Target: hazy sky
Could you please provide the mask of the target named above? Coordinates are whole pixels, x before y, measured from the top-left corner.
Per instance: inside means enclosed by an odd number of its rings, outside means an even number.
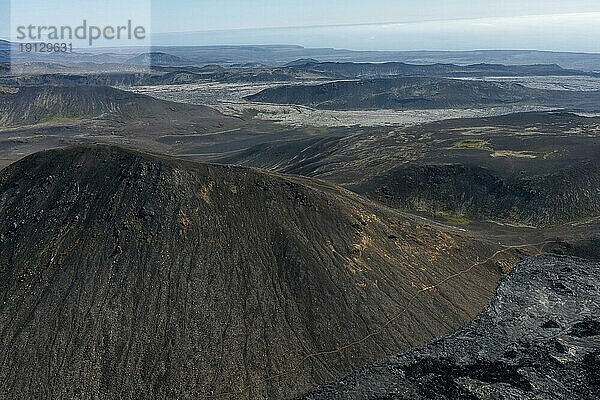
[[[450,50],[496,48],[522,48],[600,52],[600,0],[429,0],[425,1],[405,0],[222,0],[218,1],[196,0],[105,0],[101,2],[84,0],[63,0],[59,2],[12,0],[19,5],[22,20],[23,10],[34,20],[42,15],[49,24],[73,23],[84,15],[100,24],[104,19],[108,25],[117,18],[129,15],[144,14],[151,9],[153,33],[184,32],[207,32],[193,35],[157,35],[157,43],[172,44],[186,40],[185,44],[295,44],[324,47],[342,47],[356,49],[406,50],[417,49]],[[0,0],[0,37],[10,36],[9,0]],[[288,29],[308,26],[321,26],[317,28]],[[347,25],[340,28],[331,25]]]
[[[600,11],[600,1],[596,0],[441,0],[365,0],[234,0],[210,1],[202,0],[153,1],[154,25],[154,32],[163,32],[268,27],[279,27],[348,24],[376,23],[492,17],[574,13]]]

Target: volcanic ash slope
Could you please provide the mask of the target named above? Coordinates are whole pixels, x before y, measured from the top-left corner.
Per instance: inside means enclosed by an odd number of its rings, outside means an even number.
[[[483,262],[498,249],[453,230],[383,208],[335,186],[318,181],[234,167],[194,163],[106,146],[84,146],[36,153],[0,171],[0,391],[4,398],[219,398],[278,399],[296,395],[325,382],[340,378],[357,368],[449,332],[475,317],[488,301],[510,259],[502,253],[499,262]]]

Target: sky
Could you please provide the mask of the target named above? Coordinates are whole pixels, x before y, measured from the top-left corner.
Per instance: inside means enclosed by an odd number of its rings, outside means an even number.
[[[425,1],[405,0],[222,0],[218,1],[196,0],[105,0],[101,2],[84,0],[62,0],[58,3],[44,0],[13,0],[13,21],[41,24],[74,24],[82,18],[93,20],[97,24],[118,24],[125,18],[136,18],[149,26],[156,44],[216,45],[221,44],[297,44],[309,47],[332,47],[362,50],[460,50],[501,48],[600,52],[600,0],[429,0]],[[10,0],[0,0],[0,37],[8,38],[13,32],[11,25]]]

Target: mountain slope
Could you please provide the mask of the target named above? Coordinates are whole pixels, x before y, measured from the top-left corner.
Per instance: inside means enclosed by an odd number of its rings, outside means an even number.
[[[241,168],[185,162],[112,147],[93,146],[41,152],[0,171],[0,390],[6,398],[73,397],[129,398],[285,398],[344,375],[372,361],[422,343],[459,326],[474,317],[487,303],[503,270],[509,269],[514,252],[508,249],[495,253],[498,246],[480,242],[464,233],[378,207],[346,191],[325,183]],[[498,262],[485,262],[494,252]]]
[[[532,258],[518,265],[514,272],[502,282],[493,301],[476,321],[453,334],[435,341],[425,347],[390,358],[356,372],[339,383],[327,385],[302,398],[307,400],[360,399],[382,400],[387,399],[437,399],[444,400],[467,399],[556,399],[591,400],[600,398],[600,284],[600,264],[573,258],[546,255]]]
[[[440,165],[417,165],[397,167],[362,183],[348,186],[354,191],[364,194],[389,206],[405,210],[466,216],[470,219],[483,220],[488,219],[512,223],[520,223],[544,226],[589,219],[600,215],[600,191],[594,188],[600,187],[600,170],[598,162],[590,161],[576,164],[543,176],[511,178],[506,179],[485,168],[469,165],[452,164]]]

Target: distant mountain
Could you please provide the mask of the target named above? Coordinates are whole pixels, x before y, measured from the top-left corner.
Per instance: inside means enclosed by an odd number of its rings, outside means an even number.
[[[311,62],[307,60],[307,62],[300,61],[297,63],[288,65],[299,69],[321,73],[325,73],[344,78],[371,78],[394,77],[416,77],[420,76],[429,77],[479,77],[492,76],[496,77],[505,76],[574,76],[591,74],[581,71],[564,69],[557,64],[522,65],[478,64],[471,65],[437,64],[422,65],[393,62],[389,63],[327,63]]]
[[[258,65],[280,67],[298,60],[311,60],[315,62],[366,63],[403,63],[421,65],[443,64],[466,65],[481,64],[498,64],[512,66],[554,64],[566,69],[585,71],[600,71],[600,54],[588,53],[550,52],[520,50],[490,51],[407,51],[403,52],[389,51],[356,51],[327,48],[304,48],[300,46],[182,46],[153,46],[152,51],[146,54],[146,61],[141,56],[142,65],[148,65],[148,61],[152,61],[152,54],[164,54],[184,60],[184,63],[167,56],[168,65],[192,65],[199,66],[211,64],[226,66]],[[74,62],[117,63],[123,63],[141,55],[112,53],[85,53],[75,52],[68,57]],[[45,55],[36,58],[29,55],[27,61],[48,61],[53,56]],[[55,58],[56,63],[61,61],[62,55]]]
[[[336,186],[319,181],[244,168],[196,163],[108,146],[82,146],[34,154],[0,171],[0,392],[4,399],[39,398],[50,392],[57,398],[206,398],[208,394],[230,399],[289,398],[317,385],[341,377],[362,366],[456,329],[475,317],[491,298],[502,272],[518,254],[507,249],[500,255],[498,246],[457,231],[378,206]],[[482,262],[496,252],[497,261]]]
[[[475,50],[471,51],[413,51],[399,52],[396,61],[418,64],[447,63],[465,65],[481,63],[492,64],[517,65],[550,64],[555,64],[559,65],[563,68],[587,71],[592,71],[597,70],[600,65],[600,53],[594,53],[558,52],[530,50]]]
[[[327,385],[300,398],[305,400],[390,399],[404,400],[509,399],[562,399],[585,400],[598,399],[598,386],[600,382],[600,348],[597,341],[600,336],[600,264],[573,258],[544,255],[524,261],[501,283],[493,300],[477,320],[454,333],[436,340],[426,346],[384,360],[358,371],[338,382]]]
[[[165,53],[159,52],[150,52],[152,53],[147,53],[136,56],[125,61],[126,64],[154,66],[182,66],[192,64],[194,64],[190,62],[185,60],[184,58]]]
[[[319,61],[315,59],[311,58],[304,58],[306,59],[301,59],[295,60],[284,65],[287,67],[300,67],[308,65],[315,65],[319,64]]]
[[[587,71],[600,70],[600,54],[591,53],[556,52],[528,50],[487,50],[465,51],[357,51],[328,48],[306,48],[299,46],[197,46],[187,41],[185,46],[167,46],[153,47],[154,50],[186,58],[194,61],[196,65],[213,64],[227,65],[254,62],[275,66],[281,66],[299,59],[315,59],[324,62],[356,62],[367,63],[400,62],[424,65],[441,63],[446,64],[467,65],[483,63],[488,64],[519,65],[556,64],[563,68]]]

